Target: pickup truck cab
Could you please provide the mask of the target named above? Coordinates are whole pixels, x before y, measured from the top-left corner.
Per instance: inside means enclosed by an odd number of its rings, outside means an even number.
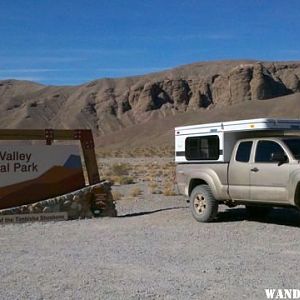
[[[232,207],[243,203],[251,215],[256,217],[266,215],[273,206],[285,206],[300,207],[300,134],[299,136],[300,120],[255,119],[248,120],[200,125],[180,127],[175,129],[176,159],[176,181],[179,192],[189,198],[190,206],[192,214],[197,221],[206,222],[214,220],[217,214],[219,204],[225,204]]]

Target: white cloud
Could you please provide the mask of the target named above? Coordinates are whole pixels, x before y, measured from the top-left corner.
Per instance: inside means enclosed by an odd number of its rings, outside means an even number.
[[[294,55],[300,55],[300,49],[286,49],[284,50],[280,50],[279,52],[283,54]]]
[[[4,54],[0,55],[0,60],[2,64],[5,63],[5,64],[12,63],[10,64],[23,63],[33,63],[31,62],[38,63],[66,63],[71,62],[82,61],[86,60],[86,58],[81,56],[45,56],[20,54],[12,55],[2,55]]]
[[[44,79],[40,77],[23,76],[0,76],[0,80],[20,80],[33,81],[37,82],[35,81],[41,81]]]
[[[146,67],[144,68],[97,68],[96,71],[101,72],[112,72],[129,73],[135,73],[152,72],[164,70],[170,68],[168,67]]]
[[[41,73],[50,72],[54,72],[65,71],[62,69],[35,69],[27,68],[29,69],[24,68],[26,69],[0,69],[0,74],[2,73],[6,74],[7,73]]]
[[[124,49],[106,48],[96,48],[90,47],[92,48],[81,48],[71,49],[67,48],[57,49],[50,52],[55,53],[65,54],[72,53],[90,55],[96,54],[101,55],[120,55],[135,54],[144,53],[144,50],[133,48],[135,49],[129,48]]]
[[[165,35],[158,38],[162,38],[170,40],[196,40],[194,39],[203,40],[231,40],[235,38],[233,35],[225,33],[196,33],[196,34],[176,35]]]

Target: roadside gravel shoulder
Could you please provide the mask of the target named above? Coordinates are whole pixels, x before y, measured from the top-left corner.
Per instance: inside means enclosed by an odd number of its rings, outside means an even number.
[[[217,222],[204,224],[198,223],[193,219],[182,197],[154,197],[150,199],[125,199],[118,202],[119,217],[61,222],[22,224],[0,226],[0,299],[266,299],[264,288],[299,288],[300,269],[298,260],[300,252],[299,214],[293,210],[281,209],[275,210],[270,217],[263,222],[246,221],[245,209],[241,207],[229,210],[222,207]]]

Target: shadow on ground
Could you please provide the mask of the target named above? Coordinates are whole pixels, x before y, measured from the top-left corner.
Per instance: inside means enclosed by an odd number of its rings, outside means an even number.
[[[226,210],[218,213],[218,217],[217,218],[216,223],[229,222],[252,221],[256,222],[274,224],[287,226],[294,227],[300,227],[300,211],[292,208],[274,208],[270,214],[265,217],[259,218],[254,218],[249,217],[245,208],[230,208]],[[127,218],[136,217],[153,214],[165,211],[169,211],[183,209],[187,209],[189,206],[179,206],[177,207],[173,207],[158,209],[150,211],[145,211],[133,213],[126,214],[118,216],[118,218]],[[192,218],[192,215],[189,216]]]
[[[223,212],[219,212],[217,222],[229,222],[242,221],[246,220],[264,223],[268,223],[296,227],[300,227],[300,212],[295,209],[289,208],[274,208],[271,213],[267,216],[263,218],[255,219],[249,217],[245,208],[231,208]]]
[[[120,218],[136,217],[140,216],[152,214],[164,211],[167,211],[181,209],[188,208],[185,206],[181,206],[179,207],[175,207],[159,209],[151,211],[141,212],[127,214],[119,216],[117,217]]]

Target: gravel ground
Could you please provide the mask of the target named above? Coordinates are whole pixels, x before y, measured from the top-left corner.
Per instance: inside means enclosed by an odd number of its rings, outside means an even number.
[[[300,288],[299,256],[300,252],[300,217],[296,211],[284,209],[276,209],[265,222],[247,221],[243,207],[231,209],[222,208],[217,222],[206,224],[197,223],[191,216],[186,204],[181,197],[164,197],[155,195],[147,199],[126,199],[118,202],[119,217],[73,221],[7,225],[0,225],[0,299],[233,299],[266,299],[264,288]]]

